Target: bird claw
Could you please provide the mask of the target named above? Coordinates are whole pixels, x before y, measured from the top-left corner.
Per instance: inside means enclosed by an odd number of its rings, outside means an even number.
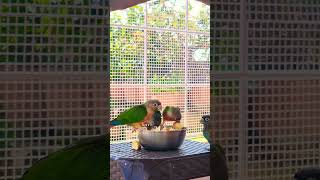
[[[153,127],[150,125],[152,124],[146,123],[144,125],[145,128],[146,126],[147,130],[151,130]]]
[[[152,126],[148,123],[143,123],[142,125],[145,127],[150,127]]]

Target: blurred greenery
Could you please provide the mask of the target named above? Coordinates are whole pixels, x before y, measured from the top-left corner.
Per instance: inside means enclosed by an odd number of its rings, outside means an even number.
[[[103,44],[102,39],[105,29],[96,25],[105,24],[107,18],[100,15],[104,15],[102,8],[92,8],[91,4],[91,0],[2,0],[0,4],[0,63],[25,63],[32,62],[47,63],[68,62],[79,63],[77,62],[94,63],[98,63],[93,55],[100,54],[101,47],[92,47],[92,44]],[[13,121],[6,116],[5,112],[0,112],[0,148],[5,148],[10,146],[8,139],[14,138],[16,131],[13,131]],[[93,2],[103,2],[98,0]],[[1,105],[0,110],[4,110]],[[106,52],[107,48],[102,50]],[[73,9],[68,5],[72,5]]]
[[[76,48],[86,47],[86,51],[76,51],[79,53],[83,52],[88,54],[95,53],[94,48],[87,48],[93,43],[98,43],[99,39],[104,30],[101,26],[101,30],[97,27],[92,27],[92,25],[99,25],[104,23],[106,18],[102,16],[96,17],[91,15],[103,15],[102,9],[90,8],[90,6],[79,6],[82,5],[90,5],[91,0],[16,0],[14,1],[2,1],[0,8],[0,55],[0,62],[31,62],[30,57],[15,55],[18,53],[28,54],[29,53],[40,53],[54,53],[65,54],[61,57],[64,61],[73,62],[87,62],[87,58],[81,60],[79,56],[72,55]],[[56,61],[47,61],[48,55],[47,58],[39,58],[41,62],[48,63],[56,63]],[[74,5],[73,9],[65,5]],[[77,47],[72,47],[73,44],[80,45]],[[49,4],[53,6],[43,6]]]

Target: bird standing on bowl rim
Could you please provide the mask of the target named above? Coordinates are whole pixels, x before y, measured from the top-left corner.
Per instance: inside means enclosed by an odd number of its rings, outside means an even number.
[[[133,127],[133,132],[134,132],[138,129],[144,126],[149,126],[150,121],[152,118],[155,112],[160,111],[162,110],[162,106],[160,101],[155,99],[151,100],[147,100],[144,104],[134,106],[120,113],[114,120],[110,121],[111,128],[115,126],[124,125],[128,125],[132,127]]]

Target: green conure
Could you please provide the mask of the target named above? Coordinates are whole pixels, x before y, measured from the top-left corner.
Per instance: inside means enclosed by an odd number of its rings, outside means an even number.
[[[212,130],[213,129],[209,127],[210,116],[209,115],[206,115],[202,116],[202,118],[200,122],[201,123],[203,124],[203,132],[202,130],[203,135],[210,144],[210,146],[213,142],[211,138],[212,133],[213,135]]]
[[[170,106],[166,106],[164,109],[162,115],[163,113],[163,120],[166,121],[171,121],[180,122],[181,118],[182,118],[180,108],[178,107]]]
[[[120,113],[117,118],[116,118],[110,122],[111,127],[122,125],[127,125],[132,126],[134,131],[139,128],[145,125],[148,125],[153,116],[153,114],[157,111],[161,111],[162,107],[160,101],[156,100],[150,100],[145,103],[140,105],[138,105],[134,106],[129,109],[125,110],[125,111]]]
[[[203,115],[201,121],[199,122],[203,124],[203,135],[207,140],[210,144],[211,166],[214,168],[211,168],[212,170],[211,178],[214,180],[228,180],[228,171],[226,162],[225,153],[224,149],[218,144],[213,142],[212,138],[211,138],[213,134],[212,129],[214,129],[210,127],[210,116],[208,115]]]
[[[163,114],[163,121],[161,125],[160,125],[162,130],[164,127],[165,122],[168,121],[174,121],[175,123],[180,122],[180,121],[182,117],[181,112],[179,107],[171,106],[166,106],[163,111],[162,116]]]
[[[66,147],[51,154],[35,163],[35,164],[24,173],[22,180],[88,180],[100,180],[109,178],[109,167],[107,167],[109,160],[109,156],[107,156],[107,147],[109,147],[108,141],[109,137],[109,133],[108,135],[104,135],[85,139],[79,141],[73,145]]]

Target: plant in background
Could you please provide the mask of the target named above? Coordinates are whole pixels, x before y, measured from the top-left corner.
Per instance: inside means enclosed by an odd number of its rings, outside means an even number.
[[[185,38],[187,38],[183,32],[160,31],[152,30],[143,30],[127,27],[120,28],[112,25],[140,26],[144,26],[144,5],[138,5],[124,10],[112,12],[111,17],[110,43],[111,75],[111,79],[119,83],[131,82],[132,83],[142,83],[144,67],[144,39],[147,38],[147,62],[148,83],[155,84],[179,84],[184,83]],[[159,27],[177,29],[185,29],[185,6],[184,1],[170,0],[163,1],[157,0],[153,0],[148,3],[147,16],[147,27]],[[193,14],[188,22],[188,27],[194,31],[209,31],[208,8],[203,8],[204,5],[193,0],[189,0],[189,10]],[[199,36],[195,41],[204,42],[205,37]],[[144,36],[144,31],[147,31],[147,37]],[[120,78],[122,82],[119,82]]]
[[[62,55],[59,57],[46,55],[33,57],[43,63],[55,63],[59,61],[78,63],[80,62],[85,63],[93,63],[94,56],[84,57],[80,57],[72,54],[79,52],[83,52],[88,50],[91,55],[93,51],[101,51],[98,49],[86,48],[95,41],[100,41],[101,39],[94,36],[94,35],[99,36],[103,33],[103,28],[95,32],[96,28],[90,28],[90,25],[95,24],[93,25],[105,23],[103,18],[98,18],[94,21],[91,19],[81,21],[80,17],[72,16],[65,18],[66,14],[80,15],[84,14],[89,15],[103,15],[103,12],[95,9],[83,8],[69,8],[64,5],[88,5],[90,4],[88,0],[67,1],[68,0],[30,0],[27,2],[22,0],[17,3],[12,3],[9,8],[9,4],[2,4],[0,8],[0,13],[15,13],[24,14],[24,16],[17,17],[3,16],[0,17],[0,54],[10,52],[18,52],[19,54],[38,53],[57,53]],[[28,63],[31,62],[31,56],[16,55],[0,55],[0,62],[24,62]],[[76,47],[69,47],[68,44],[72,44],[77,43],[80,45]],[[56,16],[48,16],[44,13],[53,13],[58,15]],[[58,5],[49,7],[40,5],[47,5],[49,4]],[[19,3],[24,3],[22,7]],[[51,46],[51,44],[55,44],[57,46]],[[37,16],[28,16],[32,14]],[[72,25],[79,25],[77,26],[70,26]]]

